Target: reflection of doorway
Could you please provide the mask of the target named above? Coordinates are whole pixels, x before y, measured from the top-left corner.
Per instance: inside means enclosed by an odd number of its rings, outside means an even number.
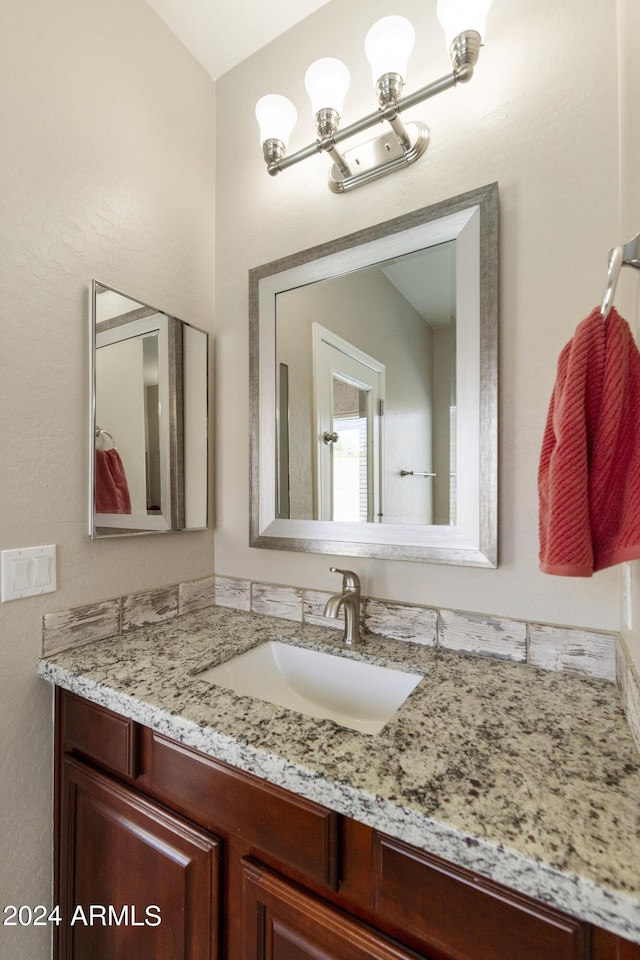
[[[383,512],[382,463],[384,391],[385,387],[385,366],[320,324],[313,323],[314,362],[314,398],[316,433],[315,452],[315,517],[320,520],[380,522]]]

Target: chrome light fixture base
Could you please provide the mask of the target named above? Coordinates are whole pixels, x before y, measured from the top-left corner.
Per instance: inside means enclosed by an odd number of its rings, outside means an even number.
[[[379,105],[383,107],[390,103],[397,103],[401,96],[404,83],[402,76],[396,73],[385,73],[377,80],[376,87],[376,91]]]
[[[267,165],[268,171],[271,175],[275,175],[278,171],[277,165],[285,155],[286,151],[285,145],[281,140],[274,138],[269,138],[263,142],[263,156]]]
[[[329,187],[333,193],[344,193],[364,184],[380,178],[400,168],[414,163],[427,149],[430,138],[430,130],[423,122],[408,122],[405,129],[409,140],[409,146],[405,150],[393,131],[389,131],[344,152],[344,159],[350,172],[345,175],[334,162],[329,175]]]
[[[460,71],[459,80],[463,82],[470,79],[472,70],[478,62],[480,50],[482,43],[480,34],[475,31],[471,30],[462,33],[455,37],[450,48],[450,55],[453,68],[456,73]],[[472,69],[468,73],[461,68],[469,67]]]
[[[329,108],[324,108],[316,113],[315,118],[317,133],[319,138],[329,137],[333,137],[337,130],[339,125],[340,117],[336,110]]]

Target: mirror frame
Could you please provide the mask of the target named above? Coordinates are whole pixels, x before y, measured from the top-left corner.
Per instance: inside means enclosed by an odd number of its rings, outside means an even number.
[[[200,526],[186,526],[186,513],[184,479],[180,477],[184,470],[184,406],[182,394],[182,369],[177,357],[183,354],[178,342],[179,327],[192,329],[205,336],[205,419],[208,415],[209,394],[208,375],[209,333],[94,278],[90,287],[89,322],[89,495],[88,513],[89,536],[94,542],[118,537],[204,530],[208,528],[209,448],[208,429],[206,429],[206,448],[204,452],[205,478],[204,524]],[[99,346],[120,341],[117,332],[122,326],[130,327],[133,322],[137,335],[157,328],[159,336],[159,364],[163,375],[160,384],[160,400],[162,408],[167,412],[160,426],[160,469],[163,509],[161,514],[142,517],[145,527],[136,523],[141,517],[123,513],[121,526],[103,527],[96,521],[101,515],[95,513],[96,397],[96,351]],[[104,330],[97,330],[97,297],[99,290],[109,291],[136,304],[143,316],[113,326],[107,320]],[[153,322],[149,323],[145,317],[151,310]],[[99,528],[113,531],[98,533]]]
[[[249,275],[250,366],[250,547],[486,567],[497,567],[498,435],[498,184],[494,183],[250,270]],[[470,354],[477,360],[478,378],[472,389],[477,406],[477,442],[467,462],[468,485],[478,497],[459,526],[370,523],[277,519],[276,418],[276,297],[279,292],[351,272],[426,247],[460,238],[478,260],[468,264],[475,294],[458,311],[466,310],[478,320],[479,340],[469,344]],[[457,256],[457,272],[460,277],[462,256]]]

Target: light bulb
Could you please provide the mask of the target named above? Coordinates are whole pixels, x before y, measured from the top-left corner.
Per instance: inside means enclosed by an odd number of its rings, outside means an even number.
[[[369,31],[365,39],[365,53],[371,66],[374,86],[381,77],[388,73],[397,73],[406,81],[408,60],[415,42],[415,31],[410,21],[403,17],[397,16],[387,16],[376,22]]]
[[[270,94],[262,97],[256,104],[255,112],[260,128],[260,135],[262,143],[271,139],[277,140],[283,143],[286,149],[292,131],[297,121],[297,112],[293,103],[285,97],[277,94]]]
[[[305,87],[311,100],[313,116],[322,110],[331,109],[342,115],[344,100],[350,84],[350,74],[348,68],[338,59],[329,57],[316,60],[307,70],[305,76]]]
[[[437,17],[445,33],[447,45],[449,49],[457,36],[468,31],[476,31],[483,40],[485,33],[485,27],[486,17],[491,6],[493,0],[438,0],[437,7]]]

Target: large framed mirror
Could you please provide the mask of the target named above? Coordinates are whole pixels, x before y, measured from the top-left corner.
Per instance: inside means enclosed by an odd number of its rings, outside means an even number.
[[[93,539],[206,528],[207,524],[208,484],[208,333],[93,279],[90,294],[90,313],[89,534]]]
[[[497,481],[498,187],[491,184],[250,271],[250,544],[255,547],[491,567],[497,566]]]

